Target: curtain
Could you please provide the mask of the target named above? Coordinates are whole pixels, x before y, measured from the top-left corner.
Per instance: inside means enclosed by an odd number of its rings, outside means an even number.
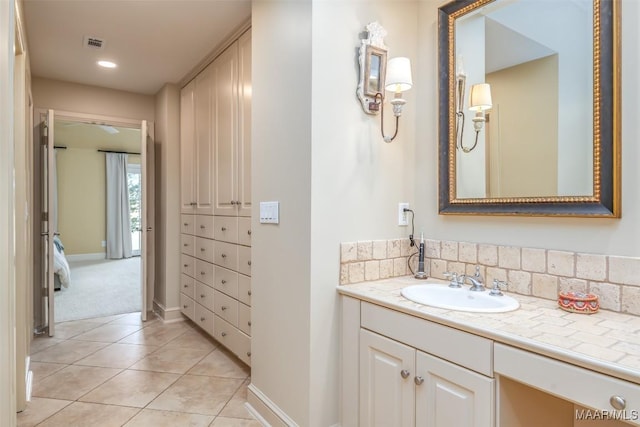
[[[132,255],[132,246],[130,224],[130,212],[127,179],[127,169],[128,155],[119,153],[106,153],[106,178],[107,202],[106,200],[107,218],[107,251],[106,255],[108,259],[113,259],[130,258]]]

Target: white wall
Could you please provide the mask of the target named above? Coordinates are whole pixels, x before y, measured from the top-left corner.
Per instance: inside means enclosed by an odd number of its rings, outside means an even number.
[[[419,164],[416,178],[421,182],[416,188],[416,199],[418,224],[424,228],[430,238],[446,240],[465,241],[544,248],[611,255],[640,256],[640,200],[637,189],[640,176],[637,166],[640,160],[640,147],[636,142],[640,137],[636,123],[636,118],[639,106],[640,92],[637,75],[639,53],[637,46],[640,41],[638,26],[640,19],[640,4],[633,0],[622,1],[622,112],[622,219],[556,218],[549,217],[537,218],[493,216],[438,216],[437,167],[438,134],[436,125],[437,111],[437,66],[435,61],[437,50],[437,9],[445,1],[423,0],[420,4],[420,59],[419,74],[415,80],[420,81],[418,120],[416,160]]]

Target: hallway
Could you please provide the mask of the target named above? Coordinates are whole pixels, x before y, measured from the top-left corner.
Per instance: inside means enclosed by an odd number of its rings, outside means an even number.
[[[250,369],[214,341],[204,335],[190,322],[164,323],[157,318],[141,324],[139,312],[94,319],[71,321],[56,324],[56,338],[38,337],[32,343],[31,369],[34,375],[32,397],[25,411],[18,414],[18,426],[105,426],[195,426],[229,427],[238,426],[259,426],[244,407]]]

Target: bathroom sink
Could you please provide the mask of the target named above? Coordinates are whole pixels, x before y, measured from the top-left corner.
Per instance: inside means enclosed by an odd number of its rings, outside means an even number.
[[[507,295],[497,296],[490,295],[488,291],[480,292],[470,291],[468,287],[454,288],[438,283],[428,283],[426,284],[414,285],[403,288],[401,291],[402,296],[412,301],[422,304],[440,308],[454,310],[470,312],[495,313],[506,312],[515,310],[519,308],[519,302],[513,298]]]

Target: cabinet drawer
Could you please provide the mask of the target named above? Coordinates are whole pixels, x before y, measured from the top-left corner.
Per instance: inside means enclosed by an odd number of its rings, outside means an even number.
[[[238,243],[238,217],[233,217],[217,216],[215,220],[215,227],[214,236],[215,240],[217,240],[232,243]]]
[[[224,319],[232,325],[236,327],[238,326],[238,301],[216,290],[214,300],[214,313],[218,316]]]
[[[252,291],[251,290],[252,284],[251,277],[246,276],[239,273],[238,278],[238,300],[242,302],[247,305],[251,306],[251,295]]]
[[[215,280],[214,284],[214,288],[234,298],[238,298],[238,273],[228,269],[216,265],[214,268]]]
[[[214,235],[214,217],[205,215],[196,215],[196,221],[195,234],[198,236],[213,239]]]
[[[196,259],[195,262],[195,269],[194,276],[197,280],[206,284],[213,287],[214,281],[214,266],[210,263],[202,260]]]
[[[493,377],[493,342],[488,339],[422,319],[388,309],[369,303],[363,302],[361,306],[362,310],[362,326],[380,334],[387,336],[421,350],[490,377]]]
[[[244,362],[250,365],[251,349],[251,339],[245,334],[235,327],[230,324],[222,318],[215,316],[214,334],[214,338],[234,353]]]
[[[181,234],[181,253],[186,254],[192,256],[194,256],[195,241],[195,236],[190,235],[186,234]]]
[[[196,281],[196,290],[195,301],[209,310],[214,311],[214,290],[206,284]]]
[[[214,253],[214,261],[217,265],[228,268],[235,271],[238,271],[238,247],[237,245],[224,242],[215,241]]]
[[[239,272],[248,276],[251,276],[251,248],[244,246],[238,246],[238,270]]]
[[[214,336],[214,316],[213,312],[201,305],[196,303],[195,306],[195,317],[194,322],[210,335]]]
[[[185,274],[181,274],[181,283],[180,292],[193,299],[195,295],[195,282],[193,278],[188,276]]]
[[[180,296],[180,300],[181,312],[187,317],[192,320],[195,320],[195,305],[194,300],[181,292]]]
[[[238,326],[240,330],[249,336],[251,336],[251,308],[243,303],[238,303]]]
[[[183,254],[181,256],[181,272],[186,275],[191,277],[195,277],[195,259],[189,255]]]
[[[181,231],[182,233],[194,235],[196,226],[195,223],[195,217],[194,215],[182,214],[181,217]]]
[[[247,246],[251,246],[251,217],[238,217],[238,243]]]
[[[640,408],[640,386],[635,384],[543,356],[496,343],[494,347],[494,368],[495,372],[551,394],[593,409],[613,411],[610,401],[611,397],[618,396],[626,401],[627,415],[631,415],[632,411]],[[628,420],[631,424],[640,425],[640,420]]]
[[[199,237],[195,237],[195,257],[213,263],[214,257],[214,241],[206,238]]]

